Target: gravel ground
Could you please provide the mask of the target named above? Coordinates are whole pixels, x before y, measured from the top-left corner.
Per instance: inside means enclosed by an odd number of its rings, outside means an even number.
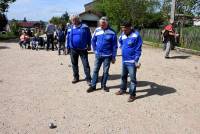
[[[200,57],[186,54],[179,52],[171,52],[172,59],[164,59],[162,50],[146,46],[143,47],[143,54],[141,58],[142,65],[137,74],[138,81],[137,98],[133,103],[127,103],[128,95],[116,96],[114,93],[119,90],[121,66],[121,57],[118,55],[116,64],[112,65],[110,71],[110,79],[107,84],[110,88],[110,92],[106,93],[101,90],[88,94],[86,91],[88,87],[84,80],[74,85],[70,82],[73,79],[69,56],[58,56],[56,52],[40,50],[38,51],[20,49],[17,43],[0,43],[0,134],[199,134],[200,130]],[[89,59],[92,71],[94,64],[94,55],[89,53]],[[58,126],[54,129],[48,129],[50,121]],[[81,79],[85,78],[81,63],[80,65],[80,75]],[[98,83],[98,88],[101,86]]]

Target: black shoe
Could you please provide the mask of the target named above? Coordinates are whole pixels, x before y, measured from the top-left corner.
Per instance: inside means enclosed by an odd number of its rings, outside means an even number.
[[[109,88],[105,86],[102,87],[102,88],[105,92],[109,92]]]
[[[72,83],[74,84],[80,81],[78,80],[80,79],[73,79]]]
[[[90,93],[96,90],[97,89],[91,86],[87,89],[87,93]]]

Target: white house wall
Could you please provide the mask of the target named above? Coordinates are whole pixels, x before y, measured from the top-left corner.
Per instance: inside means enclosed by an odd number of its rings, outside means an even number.
[[[97,16],[93,14],[84,14],[79,17],[83,20],[92,21],[98,21],[100,18]]]
[[[194,21],[194,26],[200,26],[200,20],[198,21]]]

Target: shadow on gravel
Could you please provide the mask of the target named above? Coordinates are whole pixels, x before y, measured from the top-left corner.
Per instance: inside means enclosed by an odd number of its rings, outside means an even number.
[[[0,42],[3,43],[18,43],[19,41],[19,39],[15,39],[3,40],[0,39]]]
[[[150,88],[136,91],[139,92],[144,92],[147,94],[138,96],[137,95],[137,99],[139,99],[154,95],[158,95],[161,96],[174,93],[176,92],[176,89],[175,89],[171,87],[166,86],[157,84],[153,82],[144,81],[140,81],[139,80],[138,85],[137,87],[141,87],[150,86]]]
[[[170,57],[170,59],[187,59],[192,56],[172,56],[174,57]]]
[[[136,98],[139,99],[147,97],[154,95],[158,95],[161,96],[174,93],[176,92],[176,88],[175,90],[174,88],[162,85],[159,85],[153,82],[145,81],[138,81],[137,87],[148,87],[146,86],[150,87],[150,88],[139,90],[137,90],[138,94],[139,92],[143,92],[147,94],[137,96]],[[120,89],[120,85],[115,85],[117,86],[110,86],[109,89],[115,89],[119,90]],[[129,87],[129,82],[128,85]]]
[[[114,75],[109,75],[109,79],[107,80],[117,80],[121,78],[121,75],[117,74],[112,74]],[[101,79],[101,78],[102,77],[98,78]]]
[[[10,49],[10,47],[4,46],[0,46],[0,49]]]

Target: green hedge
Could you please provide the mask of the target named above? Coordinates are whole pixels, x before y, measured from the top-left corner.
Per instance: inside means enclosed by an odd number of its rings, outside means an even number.
[[[179,46],[185,48],[187,48],[200,51],[200,27],[184,27],[186,28],[182,28],[182,33],[181,37],[180,38],[180,42]],[[145,29],[141,30],[141,35],[143,38],[143,40],[157,43],[162,43],[161,40],[161,30],[163,29]],[[180,32],[181,30],[176,30]]]
[[[4,40],[13,39],[17,38],[17,37],[13,32],[9,32],[3,33],[0,32],[0,41]]]

